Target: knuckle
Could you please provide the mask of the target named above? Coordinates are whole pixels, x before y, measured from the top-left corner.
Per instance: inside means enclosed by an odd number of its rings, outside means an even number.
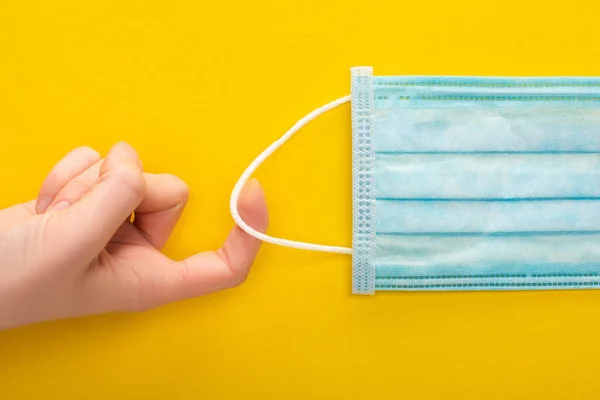
[[[248,278],[249,274],[249,271],[234,271],[236,272],[232,272],[232,287],[236,287],[240,286],[246,282]]]
[[[229,277],[228,282],[230,287],[236,287],[242,285],[247,279],[249,275],[250,269],[243,266],[237,266],[232,262],[226,249],[222,248],[222,249],[218,251],[218,255],[223,261],[228,269],[229,273]]]
[[[146,188],[146,184],[140,172],[132,168],[117,168],[119,169],[114,169],[110,172],[114,179],[120,183],[120,184],[137,197],[141,197],[144,195]]]

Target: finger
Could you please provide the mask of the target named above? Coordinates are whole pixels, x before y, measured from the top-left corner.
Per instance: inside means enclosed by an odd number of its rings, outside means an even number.
[[[145,197],[135,211],[135,224],[149,242],[158,249],[164,247],[172,231],[176,225],[187,203],[189,192],[187,185],[180,179],[170,174],[151,174],[143,173],[147,187]],[[61,208],[74,204],[93,188],[98,179],[103,159],[95,164],[69,182],[55,198],[49,208],[51,210],[56,207]]]
[[[135,211],[135,218],[134,223],[154,247],[160,250],[166,243],[172,231],[175,227],[187,203],[189,192],[187,185],[179,178],[175,176],[167,174],[144,174],[147,186],[146,194],[142,201]]]
[[[56,195],[61,191],[63,187],[75,177],[83,172],[100,159],[100,155],[94,150],[88,147],[80,147],[70,152],[60,161],[56,164],[44,181],[42,185],[37,199],[36,208],[36,212],[40,214],[45,212],[51,204]]]
[[[56,196],[48,208],[48,210],[60,209],[73,204],[82,199],[84,195],[91,191],[99,179],[100,171],[104,159],[101,159],[77,176],[64,186],[60,192]]]
[[[198,254],[179,262],[179,280],[172,281],[172,286],[166,288],[168,301],[192,297],[236,286],[244,282],[262,243],[261,241],[249,235],[236,225],[226,240],[222,248],[217,251]],[[245,187],[239,198],[238,208],[243,219],[250,225],[260,232],[265,232],[268,226],[268,213],[264,193],[260,185],[256,179],[252,179]]]
[[[136,268],[135,275],[139,277],[138,281],[144,282],[144,289],[140,293],[140,301],[124,307],[136,310],[151,308],[166,303],[186,299],[229,288],[239,285],[246,279],[261,244],[259,240],[252,237],[236,226],[231,232],[223,246],[219,251],[208,252],[195,255],[183,261],[177,262],[165,262],[165,268],[150,268],[146,265]],[[246,185],[239,198],[239,207],[240,213],[245,220],[258,231],[265,232],[268,225],[268,213],[263,190],[255,179]]]
[[[84,256],[93,258],[101,251],[122,224],[141,202],[145,194],[146,188],[146,183],[142,173],[141,163],[135,150],[128,144],[121,142],[113,147],[103,162],[101,166],[97,183],[81,200],[65,210],[61,210],[65,215],[64,223],[68,225],[66,229],[75,248]]]

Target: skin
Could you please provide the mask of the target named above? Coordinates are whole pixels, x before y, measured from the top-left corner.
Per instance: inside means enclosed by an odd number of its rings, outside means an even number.
[[[103,160],[95,150],[86,147],[75,149],[57,164],[43,183],[38,198],[0,211],[0,330],[51,320],[117,311],[143,311],[168,303],[235,287],[246,279],[261,243],[236,226],[219,250],[196,254],[182,261],[170,260],[161,251],[182,213],[188,198],[188,188],[182,180],[172,175],[143,173],[142,165],[135,150],[127,143],[117,143]],[[250,180],[243,191],[238,204],[241,216],[258,231],[265,232],[268,225],[268,214],[263,191],[257,180]]]

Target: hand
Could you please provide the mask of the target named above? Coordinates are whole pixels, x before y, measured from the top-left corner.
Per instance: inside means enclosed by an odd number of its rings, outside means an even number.
[[[261,243],[235,226],[221,249],[192,256],[182,261],[173,261],[160,252],[176,224],[187,202],[188,190],[184,182],[172,175],[144,174],[136,151],[129,144],[121,143],[113,147],[104,160],[91,148],[79,148],[70,153],[56,165],[43,184],[38,199],[0,211],[0,330],[47,320],[115,311],[141,311],[169,302],[193,297],[236,286],[244,282]],[[263,192],[256,180],[251,180],[246,186],[239,201],[239,209],[244,219],[256,229],[264,232],[268,224],[268,215]]]

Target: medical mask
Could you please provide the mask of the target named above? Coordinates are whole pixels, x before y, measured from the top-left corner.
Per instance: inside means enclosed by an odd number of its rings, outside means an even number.
[[[600,284],[600,78],[527,78],[399,76],[374,78],[371,67],[352,68],[351,94],[317,109],[302,119],[260,155],[242,175],[231,196],[231,212],[237,224],[252,236],[274,244],[310,250],[353,254],[353,293],[370,294],[380,290],[508,290],[597,288]],[[245,182],[265,159],[303,126],[322,113],[350,101],[352,105],[353,185],[353,249],[274,238],[256,231],[246,224],[237,212],[237,200]]]

